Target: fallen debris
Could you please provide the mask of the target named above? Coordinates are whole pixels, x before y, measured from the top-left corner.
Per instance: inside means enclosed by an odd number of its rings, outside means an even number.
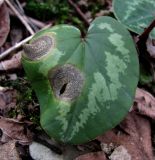
[[[35,160],[63,160],[63,159],[62,155],[59,155],[55,153],[47,147],[41,144],[36,142],[31,142],[33,143],[29,146],[29,150],[31,157]]]
[[[17,93],[16,90],[8,88],[2,87],[0,87],[0,115],[4,115],[3,116],[7,114],[7,112],[11,110],[11,109],[16,107],[16,97]]]
[[[148,117],[155,120],[155,97],[154,97],[148,92],[142,89],[137,88],[139,89],[136,90],[135,103],[133,107],[133,110],[139,113],[140,114]]]
[[[9,142],[2,145],[0,145],[0,160],[21,160],[21,159],[18,152],[16,148],[16,142],[14,141],[9,141]]]
[[[18,52],[17,54],[13,55],[11,59],[2,61],[0,63],[0,71],[6,71],[15,69],[20,68],[21,68],[21,57],[22,51]]]
[[[0,10],[0,48],[5,42],[7,37],[10,30],[10,19],[7,7],[6,7],[5,3],[2,3],[1,1]]]
[[[106,156],[105,156],[104,152],[95,152],[93,153],[88,153],[80,156],[75,159],[76,160],[107,160]]]
[[[32,134],[28,129],[27,127],[29,124],[25,122],[20,122],[14,119],[9,118],[5,118],[1,116],[0,117],[0,130],[2,131],[2,135],[0,139],[1,144],[2,143],[5,143],[11,140],[13,140],[20,143],[20,144],[27,145],[25,144],[30,144],[32,140]]]
[[[110,156],[109,159],[112,160],[131,160],[131,156],[128,152],[124,146],[120,146],[116,148]]]

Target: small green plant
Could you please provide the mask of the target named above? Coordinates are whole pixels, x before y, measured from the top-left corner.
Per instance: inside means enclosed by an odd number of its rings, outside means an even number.
[[[43,30],[36,34],[29,43],[24,45],[24,52],[22,58],[22,62],[26,73],[37,95],[40,105],[40,111],[41,115],[40,119],[42,127],[48,134],[56,139],[66,143],[78,144],[92,140],[97,136],[114,127],[123,119],[132,105],[136,87],[138,82],[139,74],[139,66],[136,49],[132,39],[128,31],[118,22],[112,18],[108,17],[99,17],[92,22],[85,37],[82,37],[80,31],[75,27],[68,25],[58,25],[49,29]]]
[[[155,1],[153,0],[113,0],[113,3],[114,13],[118,20],[123,24],[130,30],[136,33],[141,34],[148,26],[154,19],[155,15]],[[152,38],[155,38],[155,29],[154,29],[151,34]]]

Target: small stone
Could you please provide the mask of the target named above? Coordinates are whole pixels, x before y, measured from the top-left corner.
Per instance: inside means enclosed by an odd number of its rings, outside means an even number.
[[[116,148],[110,156],[109,159],[112,160],[131,160],[131,156],[127,151],[127,150],[124,146],[120,146]]]
[[[63,159],[62,155],[59,155],[57,154],[47,147],[41,144],[36,142],[31,142],[33,143],[29,146],[29,150],[31,157],[35,160],[63,160]]]

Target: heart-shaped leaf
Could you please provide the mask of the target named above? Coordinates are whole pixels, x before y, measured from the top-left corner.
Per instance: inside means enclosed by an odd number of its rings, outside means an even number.
[[[73,26],[65,25],[59,25],[42,31],[36,34],[29,44],[26,44],[24,48],[25,52],[23,55],[23,65],[28,77],[31,81],[32,85],[35,90],[40,103],[41,117],[41,124],[44,130],[51,136],[58,140],[68,143],[79,144],[91,140],[106,131],[116,126],[123,118],[127,113],[132,104],[138,79],[139,72],[137,54],[132,38],[128,32],[120,23],[109,17],[99,17],[94,20],[89,27],[88,32],[85,38],[82,38],[79,30]]]
[[[143,33],[143,32],[151,23],[155,18],[155,0],[114,0],[113,3],[114,13],[118,20],[123,24],[129,29],[134,32],[139,34]],[[151,34],[152,37],[155,38],[155,29],[154,29]]]

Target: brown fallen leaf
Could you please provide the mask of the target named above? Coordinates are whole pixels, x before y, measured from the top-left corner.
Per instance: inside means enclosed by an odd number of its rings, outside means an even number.
[[[21,160],[21,159],[18,152],[16,148],[16,142],[14,141],[9,141],[8,143],[1,145],[0,146],[0,160]]]
[[[6,40],[7,37],[10,30],[10,20],[8,10],[4,2],[0,7],[0,47],[3,45]]]
[[[80,156],[75,159],[76,160],[107,160],[107,159],[104,152],[101,151],[99,152],[88,153]]]
[[[2,131],[2,135],[0,141],[0,142],[5,143],[12,139],[13,140],[14,140],[20,143],[21,144],[29,144],[32,140],[32,133],[27,129],[28,123],[22,122],[20,122],[16,120],[8,118],[5,118],[0,116],[0,128]]]
[[[155,97],[154,97],[148,92],[144,90],[137,88],[136,93],[135,99],[135,103],[132,109],[140,114],[148,117],[155,120]]]
[[[11,59],[3,61],[0,62],[0,71],[6,71],[15,69],[20,68],[21,68],[21,55],[22,51],[18,52],[17,54],[13,55]]]
[[[6,115],[7,112],[13,108],[17,107],[16,106],[16,97],[17,93],[16,90],[8,88],[0,87],[0,115],[4,115],[2,116]]]

